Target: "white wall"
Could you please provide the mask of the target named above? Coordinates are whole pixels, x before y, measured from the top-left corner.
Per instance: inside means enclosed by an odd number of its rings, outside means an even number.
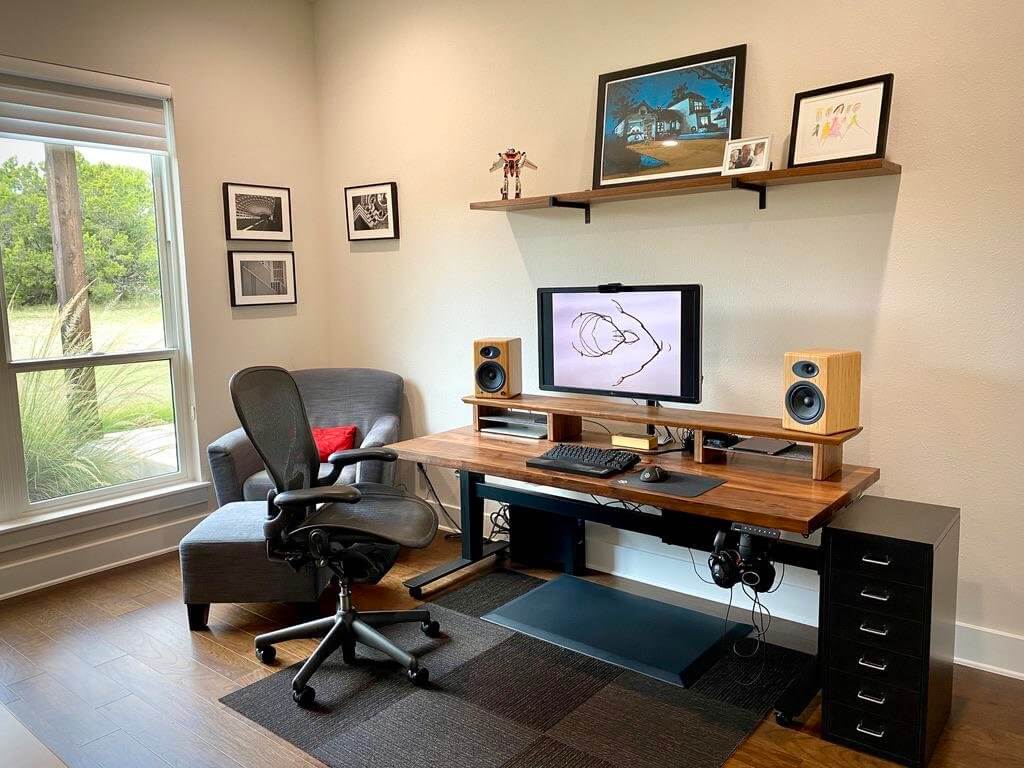
[[[1019,96],[1024,88],[1023,10],[1017,3],[868,2],[810,7],[782,2],[690,3],[653,0],[633,9],[618,2],[444,2],[368,5],[344,0],[319,0],[315,8],[316,59],[332,288],[345,296],[331,315],[356,326],[332,358],[337,362],[399,370],[409,383],[412,432],[419,434],[467,424],[470,410],[459,401],[471,383],[470,340],[487,335],[523,336],[527,388],[536,391],[535,288],[604,282],[701,282],[705,292],[704,408],[761,414],[779,414],[782,353],[808,345],[850,346],[864,351],[863,434],[849,445],[846,460],[882,468],[874,493],[962,507],[959,620],[981,627],[1024,635],[1024,593],[1016,566],[1024,537],[1019,437],[1024,428],[1020,295],[1024,286],[1020,225],[1024,192],[1016,143]],[[754,196],[734,192],[596,206],[588,227],[579,212],[547,210],[510,215],[468,211],[469,200],[495,199],[500,179],[486,171],[497,150],[512,145],[526,149],[541,170],[525,174],[526,195],[590,187],[597,75],[606,72],[745,42],[748,46],[743,132],[775,134],[774,162],[780,166],[796,91],[890,71],[896,73],[888,156],[904,166],[903,177],[771,189],[766,211],[757,212]],[[384,180],[399,182],[402,240],[382,245],[345,243],[341,187]],[[448,501],[456,499],[453,477],[435,472]]]

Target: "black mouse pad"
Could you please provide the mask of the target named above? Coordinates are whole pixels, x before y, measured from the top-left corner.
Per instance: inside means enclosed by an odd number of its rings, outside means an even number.
[[[619,476],[612,479],[612,483],[634,487],[640,487],[666,494],[689,498],[698,496],[726,482],[725,480],[665,470],[667,477],[659,483],[645,483],[640,480],[641,471],[636,471],[624,476]]]

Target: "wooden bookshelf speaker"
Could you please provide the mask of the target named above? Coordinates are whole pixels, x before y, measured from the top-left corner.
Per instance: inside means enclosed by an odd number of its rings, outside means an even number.
[[[784,411],[782,420],[784,428],[824,435],[840,433],[860,426],[860,411],[861,352],[849,350],[811,349],[786,353],[784,360]]]
[[[478,397],[507,398],[519,396],[522,389],[522,344],[520,338],[493,338],[474,341],[475,392]]]

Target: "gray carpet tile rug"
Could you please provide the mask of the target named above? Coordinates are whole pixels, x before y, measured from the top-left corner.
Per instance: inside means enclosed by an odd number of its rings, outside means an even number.
[[[344,665],[338,653],[310,680],[317,693],[314,707],[306,711],[291,702],[291,682],[298,664],[223,697],[223,703],[331,766],[355,768],[628,768],[683,766],[697,768],[721,766],[756,726],[808,656],[771,645],[753,660],[727,654],[690,690],[669,684],[483,621],[479,617],[544,582],[514,571],[495,571],[427,604],[442,627],[442,637],[429,640],[413,624],[386,629],[392,640],[420,656],[422,664],[431,670],[431,684],[423,689],[412,686],[397,665],[360,646],[356,665]]]

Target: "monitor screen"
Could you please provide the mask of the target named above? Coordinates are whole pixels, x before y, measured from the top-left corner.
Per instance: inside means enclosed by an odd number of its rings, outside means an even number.
[[[540,360],[540,389],[545,390],[621,396],[640,399],[698,403],[701,398],[701,287],[697,285],[654,286],[616,286],[588,288],[544,288],[538,290],[538,321]]]

